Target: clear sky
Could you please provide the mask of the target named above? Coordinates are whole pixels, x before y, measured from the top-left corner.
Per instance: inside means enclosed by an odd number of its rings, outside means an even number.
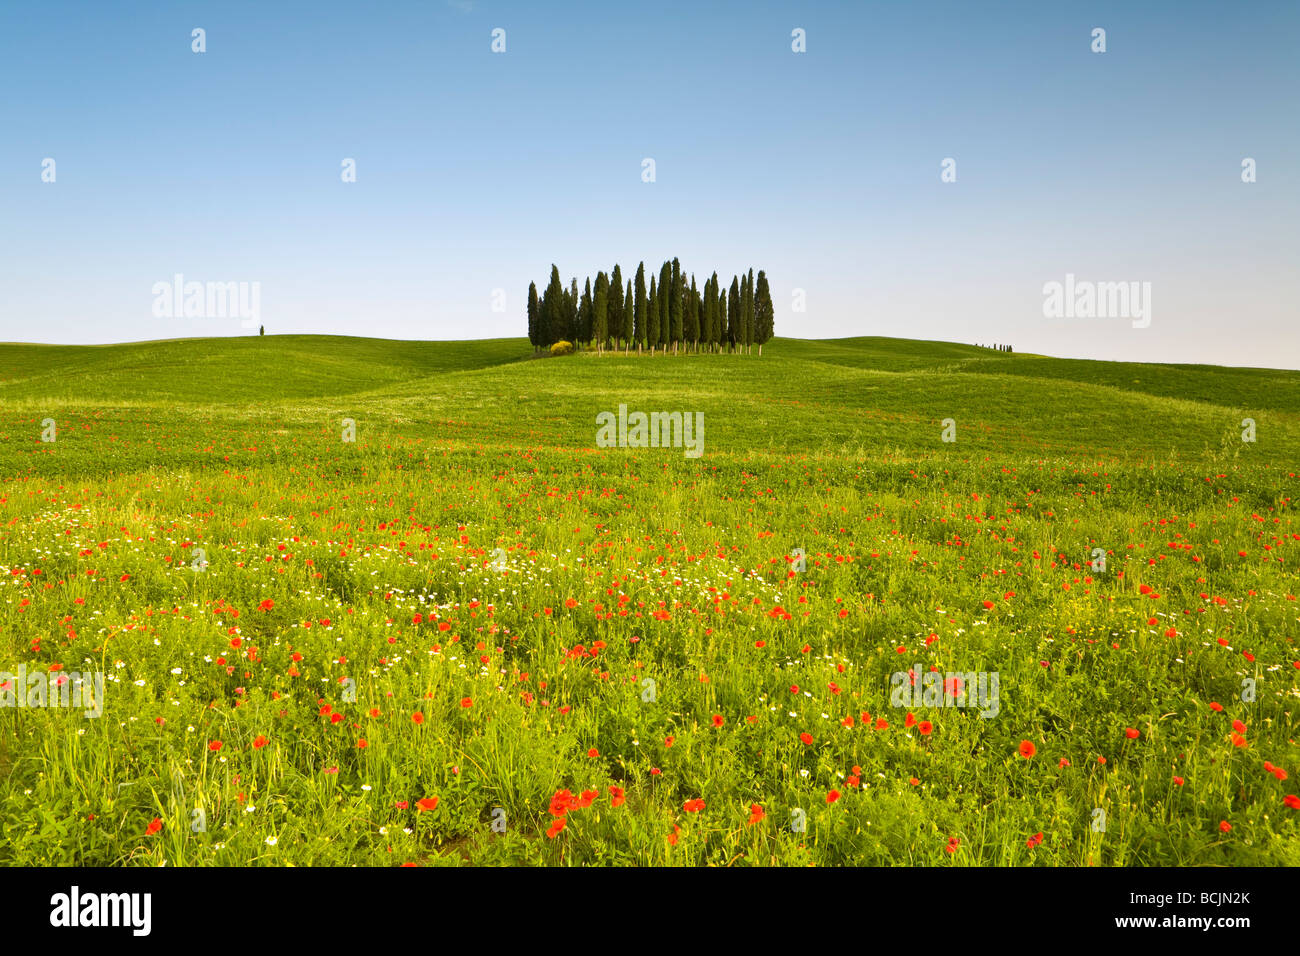
[[[545,284],[553,261],[565,278],[676,257],[699,278],[765,268],[772,286],[778,336],[881,335],[1012,345],[1018,350],[1078,357],[1300,367],[1300,3],[1292,2],[740,2],[267,2],[50,2],[0,8],[0,340],[81,343],[249,333],[236,318],[155,317],[154,285],[181,273],[187,281],[260,283],[260,317],[268,330],[433,339],[524,335],[527,283]],[[1127,318],[1044,318],[1044,285],[1075,280],[1150,282],[1150,325],[1139,329]],[[1257,182],[1242,183],[1242,160],[1255,159]],[[941,182],[941,162],[956,159],[956,182]],[[192,52],[192,29],[206,30],[206,53]],[[1094,27],[1106,29],[1106,53],[1092,52]],[[356,183],[341,181],[343,159],[356,160]],[[793,29],[806,30],[806,53],[792,52]],[[491,52],[493,29],[505,29],[505,53]],[[655,160],[655,182],[642,182],[642,159]],[[42,182],[44,159],[55,159],[55,182]],[[505,289],[505,312],[493,311],[493,290]],[[806,312],[793,312],[795,289],[804,289]]]

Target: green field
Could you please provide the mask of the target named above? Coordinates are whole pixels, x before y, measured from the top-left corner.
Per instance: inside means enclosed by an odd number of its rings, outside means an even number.
[[[55,684],[62,674],[105,674],[101,717],[67,706],[29,706],[13,675],[0,714],[0,863],[11,865],[1150,865],[1300,865],[1300,587],[1294,502],[1300,458],[1300,372],[1079,361],[899,339],[771,340],[759,355],[533,356],[527,341],[409,342],[322,336],[268,336],[85,347],[0,344],[0,670]],[[674,448],[597,448],[597,414],[629,411],[702,413],[706,429],[700,458]],[[997,710],[891,702],[890,676],[913,668],[998,677]]]

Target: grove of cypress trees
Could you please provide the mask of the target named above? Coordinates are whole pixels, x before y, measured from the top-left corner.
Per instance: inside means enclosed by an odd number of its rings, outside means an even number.
[[[759,356],[761,357],[763,344],[772,338],[774,331],[774,310],[771,298],[769,285],[764,270],[759,270],[755,292],[755,331],[754,338],[759,346]]]

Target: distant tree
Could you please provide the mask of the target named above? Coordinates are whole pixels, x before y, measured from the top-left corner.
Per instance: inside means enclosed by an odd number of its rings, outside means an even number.
[[[718,351],[718,347],[723,340],[722,334],[719,333],[719,324],[724,320],[718,306],[718,273],[715,272],[706,282],[705,307],[708,312],[708,319],[707,324],[708,332],[706,338],[710,351]]]
[[[659,339],[660,317],[656,281],[655,277],[651,275],[647,306],[647,347],[652,352],[657,349]]]
[[[739,287],[739,279],[733,276],[733,281],[729,290],[728,303],[728,315],[729,321],[728,340],[734,352],[743,345],[744,336],[743,327],[743,320]]]
[[[550,279],[542,300],[543,337],[538,344],[547,347],[563,338],[564,314],[564,289],[557,266],[553,264]]]
[[[635,277],[634,330],[634,337],[637,343],[639,352],[643,347],[646,340],[646,316],[647,306],[644,261],[638,265]]]
[[[622,323],[622,335],[625,345],[625,352],[630,350],[630,346],[634,336],[633,291],[632,280],[628,279],[626,285],[623,302]]]
[[[693,344],[694,349],[698,352],[700,333],[700,314],[699,295],[696,285],[693,274],[687,295],[684,322],[684,340]]]
[[[590,343],[593,338],[593,326],[594,314],[590,276],[585,281],[585,288],[581,298],[579,309],[579,328],[578,337],[580,341]]]
[[[755,278],[752,266],[748,273],[744,287],[745,293],[744,303],[745,327],[746,332],[745,339],[747,351],[752,353],[752,346],[756,339],[756,320],[754,286]]]
[[[527,305],[528,331],[528,337],[536,352],[540,342],[539,330],[540,318],[540,305],[535,282],[530,282]]]
[[[613,269],[610,279],[608,317],[609,332],[616,348],[623,331],[623,308],[624,290],[620,266],[616,264]]]
[[[759,347],[759,356],[761,357],[763,344],[770,340],[774,333],[774,310],[768,281],[764,271],[760,270],[757,277],[757,282],[754,295],[754,339]]]
[[[259,336],[264,336],[265,332],[264,327],[264,325],[260,325],[259,328]]]
[[[725,351],[728,341],[730,317],[727,313],[727,295],[725,290],[719,283],[717,301],[717,336],[718,348],[720,352]]]
[[[607,275],[602,271],[597,274],[594,291],[593,308],[593,337],[598,350],[603,350],[608,339],[609,333],[608,315],[609,301],[609,281]]]
[[[576,277],[572,277],[570,287],[565,296],[565,334],[561,337],[566,341],[573,342],[577,340],[579,334],[578,313],[580,296]]]
[[[659,342],[667,351],[667,345],[671,340],[671,326],[670,307],[672,284],[671,262],[665,261],[661,269],[658,286],[659,298]]]
[[[683,281],[681,273],[679,260],[675,257],[671,264],[671,281],[669,301],[670,333],[669,338],[673,346],[674,353],[676,353],[679,343],[683,341]]]

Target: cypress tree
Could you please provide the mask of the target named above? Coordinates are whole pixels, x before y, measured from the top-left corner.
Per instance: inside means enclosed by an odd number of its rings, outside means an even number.
[[[744,284],[744,297],[742,305],[745,322],[745,341],[748,352],[752,353],[752,345],[756,338],[755,321],[754,276],[752,266]]]
[[[699,295],[696,285],[694,276],[692,275],[686,302],[686,308],[684,320],[684,337],[686,341],[694,344],[694,348],[697,352],[700,334]]]
[[[647,347],[652,352],[657,349],[659,338],[660,320],[656,281],[652,274],[650,281],[650,286],[647,305]]]
[[[607,275],[602,271],[597,274],[594,291],[593,308],[593,331],[597,350],[603,350],[609,335],[608,315],[609,297],[609,283]]]
[[[738,278],[733,276],[733,281],[730,288],[728,300],[728,314],[729,318],[728,339],[734,351],[738,347],[743,345],[743,320]]]
[[[565,323],[566,329],[565,340],[576,343],[579,331],[578,324],[579,293],[576,277],[572,277],[570,287],[566,294],[565,301],[566,306]]]
[[[705,284],[705,309],[708,319],[705,324],[707,331],[705,338],[709,351],[718,351],[718,343],[723,340],[718,335],[718,273],[714,272]]]
[[[608,316],[608,324],[610,336],[614,339],[614,344],[616,348],[623,331],[623,302],[624,290],[620,266],[616,264],[610,277]]]
[[[630,345],[634,335],[633,294],[632,280],[628,279],[623,302],[622,323],[622,334],[625,345],[625,352],[630,351]]]
[[[589,276],[585,283],[585,288],[581,298],[579,310],[579,337],[583,342],[590,343],[593,337],[593,320],[594,316],[593,309],[591,282]]]
[[[679,343],[683,341],[683,278],[681,274],[679,261],[676,257],[672,260],[671,281],[671,290],[669,299],[670,335],[674,353],[676,353]]]
[[[728,340],[729,323],[730,319],[727,313],[727,298],[726,293],[719,284],[717,302],[717,334],[718,348],[720,352],[725,351]]]
[[[672,287],[671,263],[665,261],[661,269],[658,288],[659,296],[659,343],[663,345],[666,352],[667,344],[671,338],[670,304]]]
[[[557,266],[553,264],[550,279],[542,301],[542,311],[544,330],[541,346],[548,348],[562,337],[564,289]]]
[[[539,343],[539,314],[540,306],[535,282],[530,282],[527,304],[528,330],[528,337],[536,353]]]
[[[767,278],[764,271],[760,270],[758,274],[755,295],[755,333],[754,337],[759,346],[759,356],[761,357],[763,344],[772,338],[774,331],[774,310]]]
[[[646,340],[646,313],[647,307],[644,262],[641,262],[638,266],[635,277],[634,332],[639,352],[643,347]]]

